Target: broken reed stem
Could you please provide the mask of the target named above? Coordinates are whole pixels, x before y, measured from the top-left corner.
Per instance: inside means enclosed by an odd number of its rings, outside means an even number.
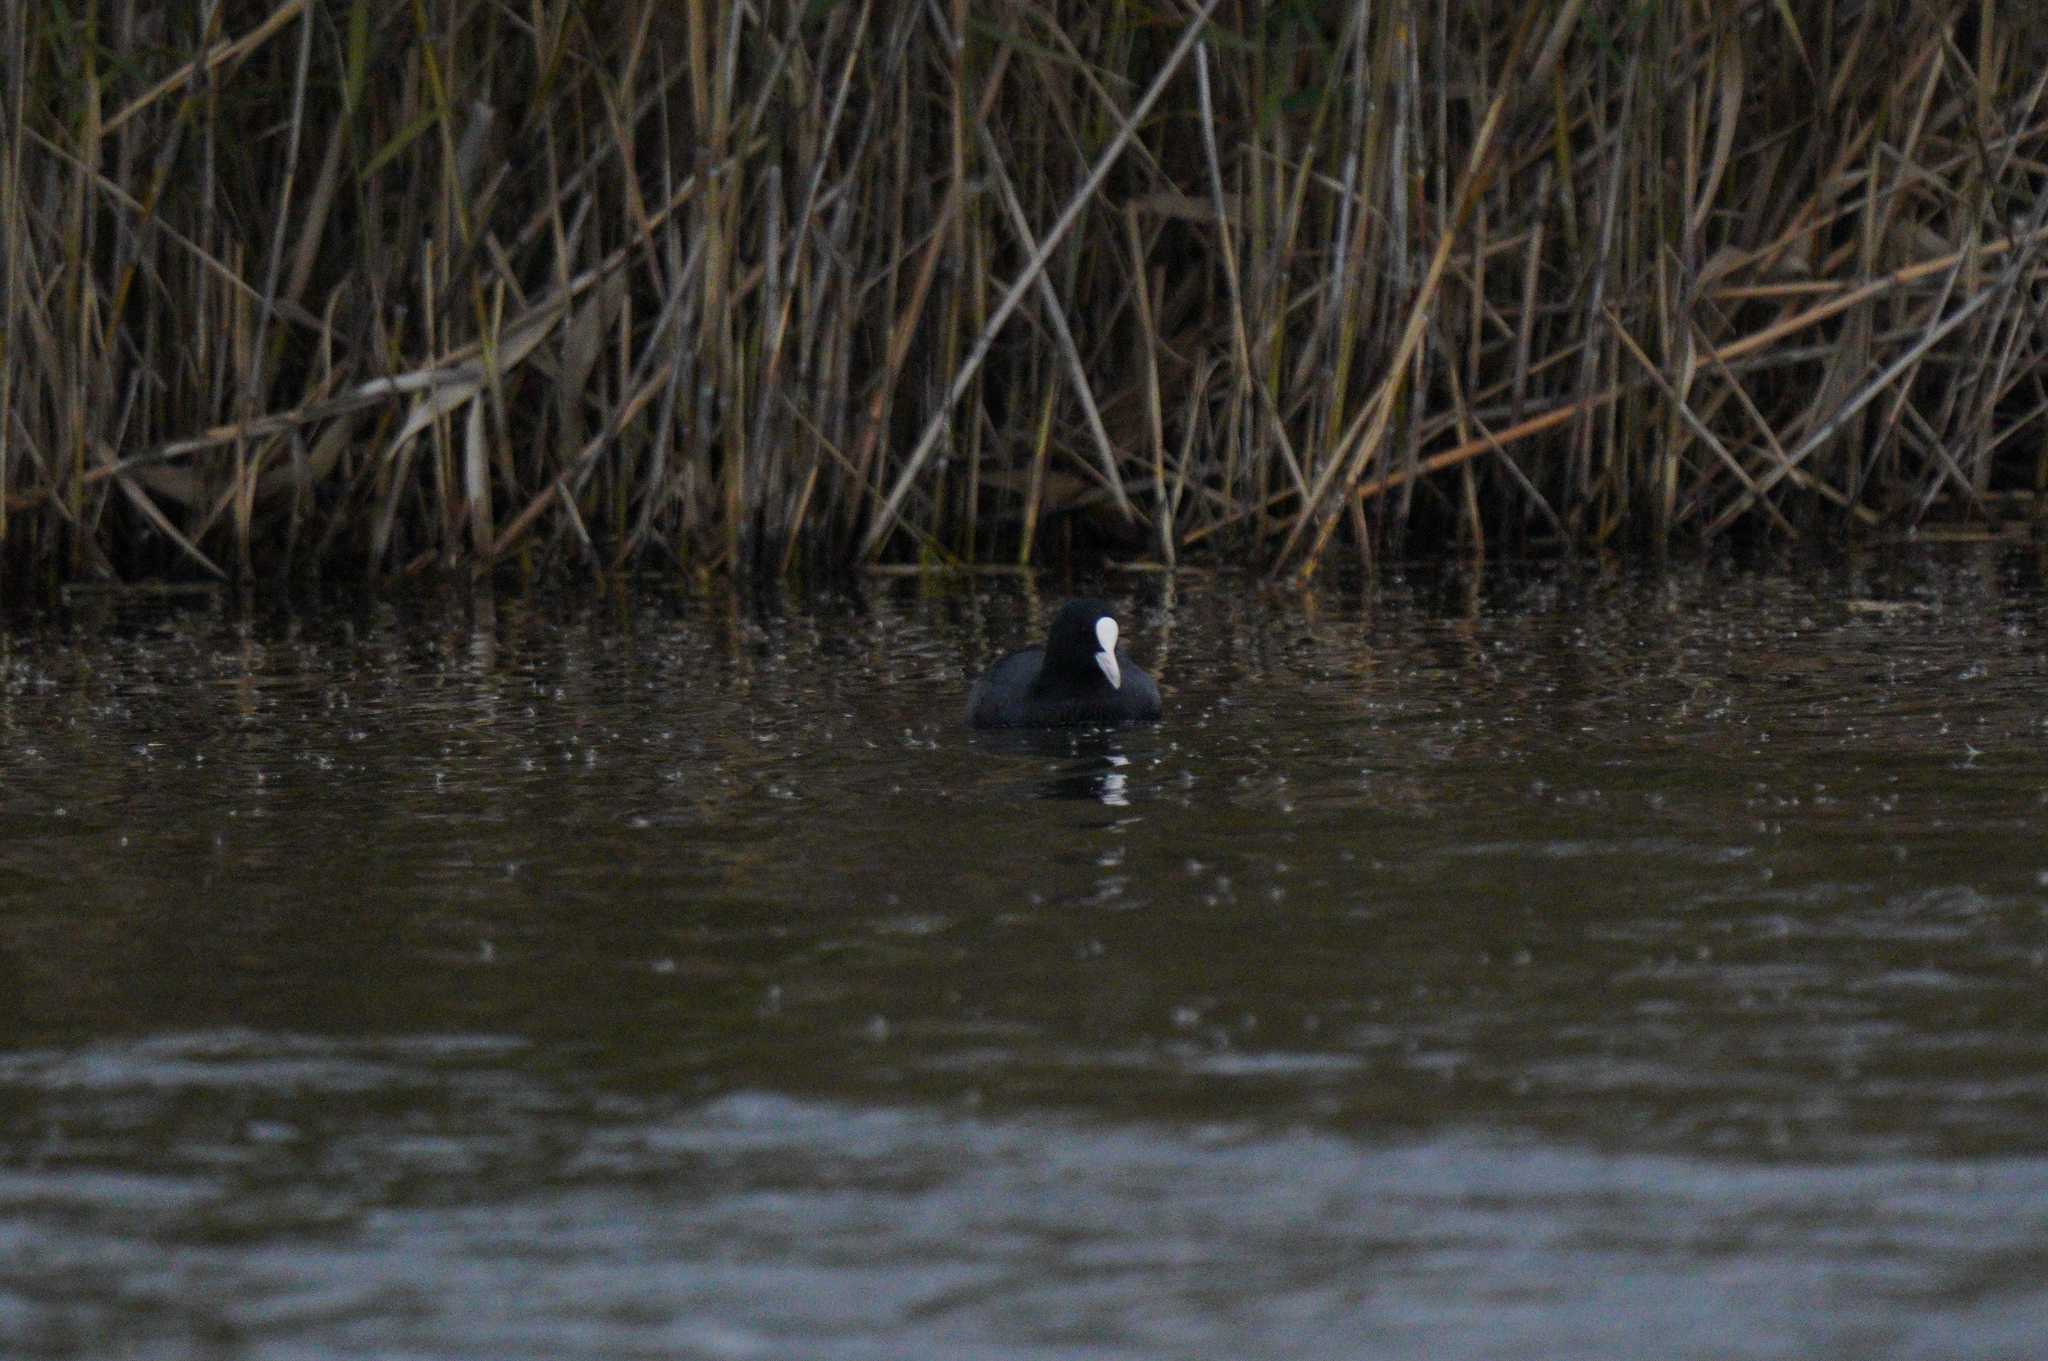
[[[1621,6],[1517,0],[1397,7],[1347,0],[1328,13],[1183,0],[913,6],[715,3],[350,6],[328,18],[302,0],[165,17],[136,0],[95,11],[0,8],[0,585],[78,575],[394,572],[430,566],[806,572],[868,560],[1043,562],[1065,553],[1228,558],[1304,580],[1338,540],[1514,550],[1545,542],[1663,541],[2030,516],[2047,481],[2048,334],[2032,323],[2048,245],[2048,40],[2017,6]]]

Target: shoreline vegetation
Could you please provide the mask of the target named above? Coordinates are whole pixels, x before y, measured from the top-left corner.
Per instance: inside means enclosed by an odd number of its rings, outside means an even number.
[[[89,580],[657,569],[699,576],[1110,560],[1248,566],[1285,580],[1395,552],[1528,552],[1916,532],[2031,534],[2047,493],[2048,35],[2023,4],[1908,0],[1434,0],[881,3],[877,0],[417,0],[111,1],[0,9],[0,595]]]

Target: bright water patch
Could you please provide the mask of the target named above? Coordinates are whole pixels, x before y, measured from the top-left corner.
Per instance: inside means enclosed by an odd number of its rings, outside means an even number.
[[[514,1076],[491,1082],[446,1066],[434,1043],[334,1051],[329,1076],[355,1095],[354,1065],[422,1094],[416,1108],[381,1100],[339,1126],[297,1064],[268,1082],[224,1052],[257,1037],[194,1037],[184,1042],[273,1092],[259,1120],[206,1130],[161,1110],[183,1133],[164,1171],[115,1182],[60,1165],[0,1177],[10,1229],[0,1242],[18,1291],[0,1335],[11,1353],[180,1355],[207,1346],[249,1355],[602,1356],[1095,1356],[1217,1354],[1288,1357],[1553,1355],[1798,1356],[2024,1354],[2048,1300],[2041,1278],[2039,1216],[2011,1211],[2048,1198],[2048,1159],[2016,1156],[1951,1166],[1900,1158],[1805,1166],[1631,1153],[1452,1129],[1412,1140],[1371,1140],[1240,1122],[1107,1121],[733,1094],[656,1113],[617,1097],[584,1103]],[[196,1063],[163,1043],[131,1056],[137,1084],[164,1102]]]

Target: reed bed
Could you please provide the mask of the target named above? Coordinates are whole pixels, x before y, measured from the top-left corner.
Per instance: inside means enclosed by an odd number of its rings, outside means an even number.
[[[1298,579],[1350,555],[1666,543],[2033,524],[2048,477],[2041,305],[2048,240],[2048,32],[2030,4],[1909,0],[1363,0],[1317,5],[1218,0],[925,0],[616,0],[194,0],[0,4],[0,586],[100,577],[661,569],[697,574],[833,570],[856,565],[1029,564],[1084,552],[1158,564],[1227,561]]]

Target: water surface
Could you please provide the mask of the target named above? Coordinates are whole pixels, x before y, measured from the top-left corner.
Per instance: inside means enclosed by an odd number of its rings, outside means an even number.
[[[0,1354],[28,1357],[1709,1357],[2035,1356],[2048,1349],[2048,604],[2034,560],[1970,554],[1765,575],[1709,567],[1630,577],[1573,568],[1422,574],[1306,599],[1231,577],[1102,582],[1170,706],[1159,726],[1053,735],[971,734],[959,722],[968,677],[1035,629],[1062,594],[901,584],[813,599],[398,600],[280,614],[223,601],[95,602],[0,633]]]

